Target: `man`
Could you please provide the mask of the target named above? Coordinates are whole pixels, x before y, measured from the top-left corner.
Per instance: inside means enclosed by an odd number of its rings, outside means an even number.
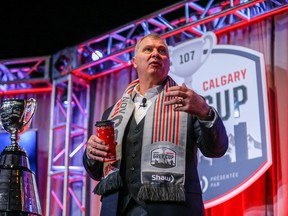
[[[204,215],[204,209],[200,184],[197,169],[197,149],[199,148],[203,155],[209,157],[219,157],[225,154],[228,146],[228,140],[225,128],[216,111],[206,103],[204,99],[184,84],[178,86],[168,75],[170,63],[168,48],[164,41],[157,35],[151,34],[142,38],[136,45],[133,60],[134,67],[137,71],[139,79],[129,84],[122,97],[115,105],[104,112],[103,119],[109,119],[114,121],[117,146],[117,160],[113,162],[103,162],[109,153],[109,148],[100,138],[93,134],[87,142],[86,151],[83,157],[83,163],[90,177],[100,181],[94,190],[95,193],[101,195],[102,204],[101,215],[105,216],[116,215],[133,215],[138,216],[142,215],[157,216],[163,215],[167,216],[182,215]]]

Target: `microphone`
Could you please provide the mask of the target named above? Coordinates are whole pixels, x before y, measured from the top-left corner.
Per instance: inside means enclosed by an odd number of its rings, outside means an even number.
[[[147,98],[146,100],[145,96],[142,100],[141,104],[140,104],[139,108],[142,107],[146,107]]]

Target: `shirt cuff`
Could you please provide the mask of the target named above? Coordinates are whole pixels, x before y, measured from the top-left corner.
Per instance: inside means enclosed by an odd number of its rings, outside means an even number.
[[[216,111],[213,107],[211,107],[214,113],[214,117],[213,119],[208,121],[206,120],[200,120],[198,117],[199,122],[203,125],[208,128],[211,128],[214,124],[218,117],[218,115]]]

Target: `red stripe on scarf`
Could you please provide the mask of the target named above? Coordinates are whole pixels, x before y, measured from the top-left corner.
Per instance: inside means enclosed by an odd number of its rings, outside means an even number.
[[[163,112],[164,110],[163,114],[162,129],[162,135],[161,140],[164,141],[165,139],[165,132],[166,120],[167,116],[166,118],[166,112],[167,108],[166,105],[162,105],[164,106],[164,109]],[[165,102],[165,98],[164,96],[164,100]]]
[[[158,140],[158,136],[159,124],[158,120],[159,122],[159,112],[160,102],[159,97],[160,99],[161,94],[160,94],[157,99],[157,101],[155,113],[155,129],[154,138],[154,142],[157,142]]]
[[[134,88],[133,88],[129,90],[128,89],[127,94],[131,94],[133,92]]]
[[[122,103],[122,99],[121,99],[116,103],[115,107],[116,105],[114,112],[111,116],[112,119],[116,114],[120,113],[119,112],[121,103]]]
[[[169,142],[171,140],[172,132],[171,132],[169,127],[168,126],[168,130],[167,132],[166,129],[166,124],[169,124],[169,118],[168,120],[169,114],[170,113],[166,114],[166,113],[168,109],[168,112],[172,113],[170,109],[169,110],[165,104],[164,107],[164,119],[162,123],[162,141],[166,140],[165,139],[165,135],[168,139]],[[166,82],[165,87],[165,94],[168,90],[170,82]],[[167,99],[163,93],[163,100],[164,102],[168,100]],[[169,136],[170,138],[167,137]],[[164,132],[166,131],[166,133]]]
[[[167,100],[163,91],[162,93],[160,93],[155,102],[154,110],[155,116],[154,114],[153,125],[153,133],[152,142],[166,141],[174,143],[177,145],[179,144],[180,118],[180,112],[178,111],[174,111],[174,109],[178,106],[174,104],[168,107],[163,104]],[[165,90],[167,93],[168,88],[175,85],[174,81],[170,78],[166,84],[165,85]],[[169,99],[175,98],[177,97],[172,97]]]
[[[139,83],[139,79],[137,79],[133,81],[128,85],[131,86],[132,86],[136,84],[137,83]]]
[[[125,91],[125,93],[130,94],[133,92],[135,85],[137,85],[139,83],[139,79],[137,79],[135,80],[129,84]],[[111,118],[115,117],[115,114],[116,116],[119,112],[122,101],[122,99],[120,99],[117,103],[115,108],[114,111],[114,112],[111,116]]]
[[[175,131],[176,135],[174,136],[176,137],[175,140],[176,138],[175,143],[177,146],[179,143],[179,139],[178,141],[179,135],[179,131],[180,117],[180,111],[177,111],[176,116],[176,126]]]
[[[171,120],[173,120],[172,116],[173,118],[173,113],[171,109],[171,108],[170,106],[169,119],[170,117],[169,121],[170,119],[169,130],[169,142],[172,142],[172,136],[173,128],[172,130],[173,126],[173,121]]]
[[[131,94],[133,92],[134,88],[136,85],[137,84],[139,83],[139,79],[137,79],[135,80],[129,84],[130,85],[126,88],[125,92],[128,94]]]

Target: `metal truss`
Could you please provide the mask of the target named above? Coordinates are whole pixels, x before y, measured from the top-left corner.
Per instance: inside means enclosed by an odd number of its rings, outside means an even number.
[[[49,150],[47,182],[46,207],[46,215],[61,215],[65,216],[72,215],[85,215],[86,189],[86,173],[82,164],[82,157],[86,144],[88,133],[89,106],[90,86],[88,82],[69,74],[53,81],[52,95],[50,123]]]
[[[63,76],[71,72],[77,76],[90,80],[121,69],[130,66],[134,47],[138,39],[142,36],[149,33],[158,33],[166,40],[167,44],[173,46],[179,42],[201,36],[208,31],[212,31],[217,34],[233,28],[237,28],[247,24],[283,11],[288,10],[288,0],[209,0],[202,1],[188,0],[170,6],[119,28],[95,38],[59,52],[52,56],[52,68],[50,68],[53,78],[59,76]],[[50,57],[36,57],[38,58],[7,60],[0,61],[0,74],[1,82],[0,94],[12,94],[32,92],[51,91],[51,87],[48,73]],[[93,60],[92,55],[98,57],[98,60]]]
[[[172,46],[179,42],[189,39],[201,36],[208,31],[212,31],[218,33],[228,30],[232,28],[236,28],[283,11],[288,9],[288,0],[241,0],[219,1],[209,0],[211,1],[184,1],[149,15],[105,34],[82,43],[75,47],[74,56],[69,65],[70,69],[72,73],[90,80],[121,69],[130,66],[134,47],[137,41],[140,37],[149,33],[158,33],[166,40],[167,44]],[[92,53],[96,57],[97,61],[92,59]],[[204,2],[207,5],[200,5]]]
[[[47,92],[51,92],[52,88],[50,80],[49,67],[50,57],[45,56],[43,57],[27,58],[23,59],[7,60],[0,60],[0,95],[19,94],[28,93]]]

